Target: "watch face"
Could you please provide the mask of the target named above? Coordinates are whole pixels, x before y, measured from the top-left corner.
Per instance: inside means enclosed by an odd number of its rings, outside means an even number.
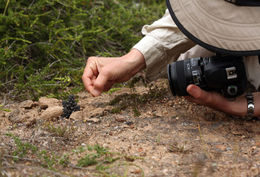
[[[248,104],[248,114],[254,114],[254,104],[250,104],[252,103]]]
[[[254,114],[254,107],[255,109],[254,104],[254,98],[252,94],[253,93],[249,93],[246,95],[247,103],[247,116],[252,117]]]
[[[254,104],[250,104],[252,103],[248,104],[248,109],[254,109]]]

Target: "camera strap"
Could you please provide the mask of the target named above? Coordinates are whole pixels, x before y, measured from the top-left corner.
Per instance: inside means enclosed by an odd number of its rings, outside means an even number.
[[[224,0],[231,3],[232,3],[236,5],[243,6],[260,6],[260,1],[258,0]]]

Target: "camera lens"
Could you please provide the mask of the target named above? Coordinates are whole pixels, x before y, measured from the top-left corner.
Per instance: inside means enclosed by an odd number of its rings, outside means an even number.
[[[169,84],[171,91],[173,95],[177,95],[181,96],[188,95],[187,91],[186,93],[186,88],[187,86],[185,77],[186,75],[184,69],[184,61],[179,61],[168,65],[167,67],[168,75]]]
[[[187,59],[180,61],[178,61],[168,65],[168,78],[170,87],[173,94],[174,95],[184,96],[188,95],[186,89],[189,84],[195,84],[199,86],[203,86],[200,84],[203,84],[202,76],[201,63],[200,58],[193,58],[191,59]]]

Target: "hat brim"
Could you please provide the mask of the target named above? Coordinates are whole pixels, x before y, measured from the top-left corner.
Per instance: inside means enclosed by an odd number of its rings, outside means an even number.
[[[235,55],[241,55],[245,56],[254,55],[260,55],[260,7],[251,7],[239,6],[226,2],[222,0],[167,0],[167,6],[174,21],[180,30],[189,38],[201,46],[214,52]]]

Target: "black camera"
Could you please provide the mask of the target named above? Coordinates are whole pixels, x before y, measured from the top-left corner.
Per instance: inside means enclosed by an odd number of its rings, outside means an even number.
[[[215,91],[221,93],[223,96],[231,98],[236,97],[244,93],[247,87],[247,80],[243,58],[238,56],[221,56],[217,55],[212,57],[198,58],[193,58],[175,62],[167,66],[168,78],[171,91],[173,95],[177,95],[182,96],[188,95],[186,89],[189,84],[194,84],[200,87],[201,89],[209,91]]]

